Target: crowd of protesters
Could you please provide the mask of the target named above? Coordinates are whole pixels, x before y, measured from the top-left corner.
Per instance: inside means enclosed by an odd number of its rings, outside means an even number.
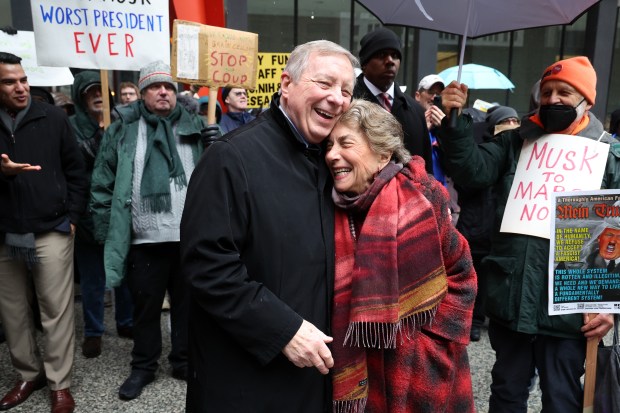
[[[79,282],[84,324],[81,352],[90,359],[101,355],[105,291],[112,291],[117,335],[133,341],[129,374],[116,393],[123,400],[134,400],[157,376],[162,349],[161,308],[168,296],[171,316],[170,376],[187,382],[187,412],[293,411],[298,412],[471,412],[475,411],[466,345],[479,339],[487,318],[494,359],[489,412],[526,412],[531,379],[538,374],[544,412],[581,412],[586,339],[604,337],[614,324],[610,314],[550,316],[547,311],[549,239],[498,232],[523,143],[553,133],[603,141],[611,146],[600,188],[620,188],[618,114],[613,114],[610,134],[590,111],[596,100],[596,71],[583,55],[551,63],[536,80],[537,106],[521,119],[513,108],[497,105],[476,121],[467,105],[468,85],[445,82],[434,73],[423,77],[413,95],[404,94],[396,81],[402,57],[401,39],[388,29],[380,27],[361,38],[359,58],[333,42],[321,40],[298,45],[292,52],[269,108],[255,117],[247,108],[247,91],[242,87],[223,88],[217,121],[210,125],[205,115],[208,98],[180,91],[168,64],[157,59],[141,68],[137,84],[121,82],[110,126],[104,125],[104,93],[98,71],[76,72],[70,95],[30,86],[19,56],[0,51],[0,341],[6,340],[18,381],[0,399],[0,411],[25,403],[34,391],[49,387],[52,413],[72,413],[76,407],[71,391],[75,336],[74,281]],[[36,343],[40,329],[42,349]]]

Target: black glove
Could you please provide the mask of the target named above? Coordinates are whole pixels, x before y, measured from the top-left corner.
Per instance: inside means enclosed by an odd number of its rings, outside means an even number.
[[[9,35],[16,35],[18,31],[14,28],[10,26],[7,26],[0,28],[2,31]]]
[[[214,142],[221,138],[222,135],[219,126],[216,124],[212,124],[207,126],[201,130],[201,135],[200,139],[204,146],[207,147]]]

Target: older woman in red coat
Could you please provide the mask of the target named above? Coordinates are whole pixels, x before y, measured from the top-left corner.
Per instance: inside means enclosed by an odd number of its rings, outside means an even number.
[[[406,413],[475,412],[468,358],[466,351],[476,290],[476,277],[467,243],[450,222],[447,194],[443,186],[427,174],[423,160],[416,156],[412,157],[403,146],[401,125],[393,116],[376,104],[357,100],[341,118],[329,137],[325,158],[334,180],[333,199],[336,205],[335,243],[336,259],[335,291],[332,321],[334,366],[333,370],[334,412]]]

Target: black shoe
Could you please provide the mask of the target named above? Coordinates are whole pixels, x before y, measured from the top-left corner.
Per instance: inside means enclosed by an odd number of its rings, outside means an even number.
[[[117,332],[119,337],[130,339],[133,339],[133,327],[129,326],[117,326]]]
[[[0,344],[5,342],[6,339],[4,331],[1,324],[0,325]]]
[[[102,341],[101,337],[94,336],[92,337],[85,337],[84,341],[82,345],[82,353],[84,357],[89,358],[96,358],[101,354],[102,350]]]
[[[119,398],[123,400],[130,400],[134,399],[140,395],[144,387],[153,381],[155,377],[154,373],[146,371],[140,370],[132,370],[130,375],[121,386],[119,390]]]
[[[473,326],[471,327],[470,336],[470,341],[475,342],[479,341],[481,338],[481,328],[478,326]]]
[[[186,366],[182,367],[172,368],[172,377],[179,380],[187,381],[187,367]]]

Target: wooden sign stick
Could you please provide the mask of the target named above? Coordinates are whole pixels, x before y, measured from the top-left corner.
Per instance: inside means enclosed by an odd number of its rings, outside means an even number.
[[[587,339],[586,359],[585,366],[583,413],[593,413],[594,411],[593,405],[595,389],[597,361],[597,354],[599,341],[597,337]],[[590,320],[596,317],[597,313],[588,314]]]
[[[210,86],[209,89],[209,98],[207,116],[208,125],[212,125],[217,123],[216,118],[216,107],[217,103],[218,87]]]
[[[101,92],[103,100],[103,113],[104,129],[107,129],[111,122],[110,111],[109,87],[108,76],[108,71],[103,69],[100,72],[101,88]]]

